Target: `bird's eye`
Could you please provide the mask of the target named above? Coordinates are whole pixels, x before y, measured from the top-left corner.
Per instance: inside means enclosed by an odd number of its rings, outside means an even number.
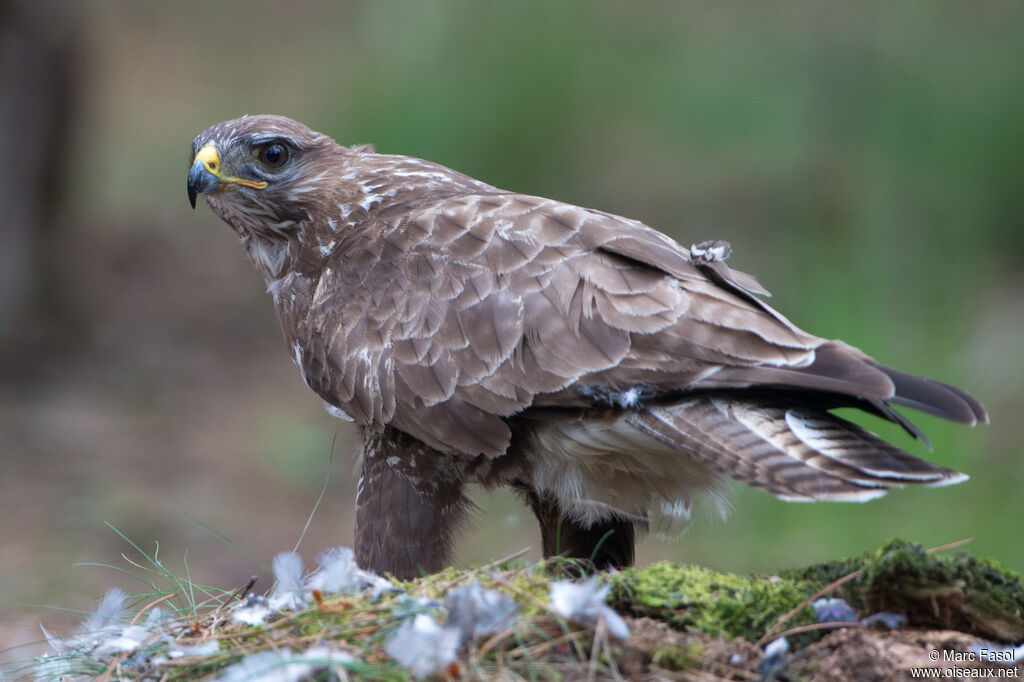
[[[280,168],[289,160],[290,154],[290,150],[286,145],[279,142],[274,142],[263,145],[260,149],[257,157],[260,163],[269,168],[274,169]]]

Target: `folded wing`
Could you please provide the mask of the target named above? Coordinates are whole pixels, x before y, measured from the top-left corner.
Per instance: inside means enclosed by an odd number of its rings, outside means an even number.
[[[861,499],[894,484],[952,482],[959,474],[919,461],[826,410],[855,405],[921,434],[888,405],[894,402],[969,425],[987,418],[979,403],[958,389],[882,367],[855,348],[805,333],[754,295],[765,293],[753,278],[716,262],[697,262],[676,242],[635,221],[535,197],[497,192],[449,197],[393,216],[350,238],[352,244],[322,276],[308,319],[308,334],[328,341],[307,344],[306,379],[329,401],[363,424],[389,423],[443,452],[495,456],[505,453],[511,439],[508,417],[592,408],[633,410],[633,425],[740,479],[792,499]]]

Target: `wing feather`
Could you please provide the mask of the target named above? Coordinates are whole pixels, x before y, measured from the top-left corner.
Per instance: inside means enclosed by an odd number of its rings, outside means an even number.
[[[955,389],[888,370],[853,348],[806,334],[753,295],[767,292],[751,277],[716,262],[694,262],[685,248],[638,222],[553,201],[489,190],[412,203],[405,211],[352,227],[315,284],[317,295],[293,340],[305,349],[301,361],[307,381],[326,400],[368,426],[394,425],[442,452],[493,456],[503,453],[511,441],[506,418],[534,407],[592,406],[616,392],[638,387],[646,398],[685,396],[688,391],[764,387],[827,394],[838,404],[858,404],[895,421],[902,419],[885,404],[889,399],[966,423],[984,417],[979,405]],[[783,433],[767,434],[766,423],[781,429],[788,423],[778,413],[764,414],[759,427],[735,421],[740,408],[712,413],[707,402],[670,413],[654,410],[638,423],[651,433],[697,449],[769,490],[794,497],[870,494],[902,458],[888,449],[884,465],[866,463],[837,449],[878,443],[847,427],[797,414]],[[827,431],[841,444],[793,463],[787,451],[810,452],[798,434],[821,439]],[[796,465],[819,473],[825,482],[814,484]],[[789,463],[778,473],[765,473],[778,461]]]
[[[962,474],[919,459],[889,444],[858,426],[822,411],[793,408],[783,405],[717,396],[698,396],[675,404],[630,414],[629,419],[633,425],[693,457],[699,462],[748,484],[789,500],[818,500],[861,501],[880,496],[890,487],[911,483],[942,485],[964,480]]]

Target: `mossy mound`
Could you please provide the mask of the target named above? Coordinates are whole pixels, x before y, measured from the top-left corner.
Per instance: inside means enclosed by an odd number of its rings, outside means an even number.
[[[444,622],[448,608],[443,603],[453,590],[471,583],[498,591],[517,604],[515,622],[464,644],[437,676],[467,679],[565,679],[613,677],[686,679],[708,673],[718,679],[754,679],[763,663],[763,644],[784,634],[794,654],[779,662],[791,679],[813,679],[827,669],[831,678],[843,680],[882,679],[907,665],[926,667],[935,663],[928,653],[942,649],[967,654],[987,640],[1024,641],[1024,587],[1019,576],[991,561],[962,554],[930,554],[919,546],[893,540],[864,556],[790,570],[775,576],[739,576],[697,567],[660,563],[604,576],[614,586],[607,603],[625,616],[631,635],[623,640],[612,637],[604,627],[564,619],[553,610],[550,598],[551,581],[588,572],[585,563],[559,560],[535,565],[500,562],[468,570],[451,568],[381,591],[315,598],[308,608],[278,614],[254,626],[232,621],[237,593],[228,593],[161,624],[162,637],[150,637],[130,651],[92,655],[87,648],[41,659],[13,673],[54,677],[48,673],[118,676],[122,679],[212,679],[225,674],[226,666],[245,663],[266,652],[274,666],[285,666],[320,644],[353,659],[339,664],[346,673],[362,679],[400,680],[410,673],[389,657],[386,646],[398,629],[422,613]],[[843,597],[861,617],[883,610],[906,616],[911,627],[894,630],[863,629],[856,623],[832,632],[818,628],[810,600],[835,580],[855,576],[826,593],[828,597]],[[136,612],[124,614],[132,623],[145,621],[151,609],[169,598],[137,594]],[[171,657],[171,644],[191,650],[215,640],[214,651]]]
[[[921,546],[894,539],[865,555],[782,572],[776,576],[742,576],[664,562],[638,569],[629,569],[613,577],[615,588],[612,594],[617,610],[635,617],[650,617],[682,630],[698,630],[714,637],[725,636],[755,641],[764,635],[778,619],[833,582],[858,571],[859,575],[827,595],[844,598],[862,616],[885,611],[905,615],[910,625],[950,629],[1004,642],[1024,641],[1024,586],[1019,575],[1003,568],[992,560],[975,558],[963,552],[950,555],[928,552]],[[787,628],[815,623],[813,611],[808,605],[787,620]]]
[[[861,575],[838,588],[836,593],[861,613],[888,611],[905,615],[911,625],[949,629],[1007,642],[1024,641],[1024,586],[1019,575],[1002,567],[993,560],[975,558],[963,552],[949,555],[940,553],[929,554],[921,546],[893,539],[875,551],[860,558],[822,564],[783,573],[783,579],[801,581],[822,587],[857,570]]]

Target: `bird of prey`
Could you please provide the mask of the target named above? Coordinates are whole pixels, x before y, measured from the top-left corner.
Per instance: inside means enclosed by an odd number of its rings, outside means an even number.
[[[983,406],[960,389],[885,367],[852,346],[805,333],[764,302],[756,279],[726,266],[727,243],[710,241],[688,249],[640,222],[559,201],[505,191],[437,164],[405,156],[377,154],[369,145],[349,148],[286,117],[258,115],[216,124],[195,137],[187,188],[191,204],[203,193],[213,211],[231,226],[267,283],[287,346],[305,382],[337,417],[355,422],[362,433],[354,547],[361,567],[405,578],[445,567],[471,484],[514,487],[540,522],[544,554],[585,558],[602,567],[631,564],[636,534],[657,516],[687,514],[694,501],[720,498],[732,478],[788,500],[864,501],[906,484],[937,486],[963,481],[964,474],[921,460],[831,412],[852,406],[898,424],[917,439],[924,436],[892,406],[905,406],[967,425],[988,421]]]

